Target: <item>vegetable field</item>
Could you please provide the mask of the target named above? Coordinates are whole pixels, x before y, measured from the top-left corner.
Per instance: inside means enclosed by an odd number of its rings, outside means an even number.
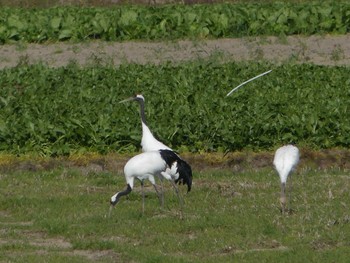
[[[101,39],[110,41],[143,39],[144,40],[153,40],[158,39],[169,40],[188,38],[212,38],[235,37],[267,35],[277,35],[335,33],[342,34],[350,32],[350,4],[346,1],[341,2],[327,1],[323,2],[289,3],[252,3],[230,4],[194,5],[169,5],[152,7],[138,6],[125,6],[110,8],[59,7],[46,9],[28,9],[4,8],[0,9],[0,42],[5,43],[13,41],[40,42],[63,40],[84,41],[88,39]]]
[[[27,66],[1,71],[0,84],[3,90],[1,97],[1,127],[2,137],[0,148],[4,151],[15,153],[38,152],[44,155],[60,155],[79,151],[116,152],[135,151],[139,148],[141,133],[138,104],[118,104],[119,101],[140,91],[146,98],[146,108],[150,126],[157,136],[174,148],[183,151],[232,151],[246,149],[262,150],[272,148],[283,143],[294,142],[309,148],[349,147],[350,117],[349,111],[350,99],[350,90],[346,88],[350,83],[348,78],[350,71],[346,68],[299,65],[238,64],[234,63],[221,64],[201,63],[196,62],[175,66],[170,65],[152,66],[125,65],[117,69],[106,67],[78,68],[74,65],[58,69],[49,69],[43,65]],[[229,97],[225,97],[234,85],[272,67],[272,73],[245,86]]]

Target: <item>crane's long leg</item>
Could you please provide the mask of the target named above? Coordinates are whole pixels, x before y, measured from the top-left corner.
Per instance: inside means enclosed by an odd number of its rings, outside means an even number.
[[[291,209],[291,204],[292,200],[291,199],[292,185],[292,177],[290,174],[289,178],[290,176],[290,184],[289,191],[288,206],[288,210],[289,212],[293,211]]]
[[[160,180],[161,190],[160,195],[161,193],[160,198],[160,200],[161,208],[164,209],[164,187],[163,182],[163,178],[161,175]]]
[[[142,195],[142,214],[144,214],[145,206],[145,198],[144,187],[144,183],[145,182],[141,181]]]
[[[164,206],[164,199],[163,192],[159,192],[158,188],[157,188],[156,184],[153,184],[155,190],[159,199],[162,210]]]
[[[113,209],[113,207],[114,206],[110,205],[109,210],[108,217],[110,217]]]
[[[285,211],[286,200],[285,191],[286,187],[285,183],[281,183],[281,196],[280,200],[281,206],[281,211],[283,215]]]
[[[174,188],[176,193],[179,200],[180,207],[181,211],[181,218],[183,214],[183,200],[181,196],[174,180],[171,180],[171,182]]]

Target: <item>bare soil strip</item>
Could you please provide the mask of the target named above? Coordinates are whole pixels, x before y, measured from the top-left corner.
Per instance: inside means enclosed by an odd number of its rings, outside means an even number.
[[[223,61],[251,61],[264,60],[276,63],[292,62],[299,63],[313,63],[319,65],[328,65],[333,66],[350,64],[350,34],[345,35],[301,36],[275,37],[257,37],[195,41],[185,40],[170,42],[112,42],[94,41],[82,43],[70,43],[62,42],[51,44],[25,44],[21,43],[0,46],[0,69],[12,67],[22,63],[35,63],[42,62],[52,67],[61,67],[73,62],[77,63],[82,66],[103,63],[117,66],[124,63],[150,64],[158,64],[170,61],[175,63],[179,63],[192,60],[212,58]]]

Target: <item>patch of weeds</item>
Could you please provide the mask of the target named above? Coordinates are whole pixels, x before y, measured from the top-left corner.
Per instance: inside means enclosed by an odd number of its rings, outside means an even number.
[[[253,55],[252,53],[254,59],[257,60],[263,60],[264,58],[264,52],[262,48],[260,47],[258,47],[253,51]]]
[[[344,51],[340,45],[338,44],[336,44],[336,46],[335,44],[331,53],[331,60],[334,61],[338,61],[344,59],[345,56]]]
[[[264,45],[272,44],[272,42],[270,38],[266,36],[261,36],[260,38],[259,36],[258,42],[259,44]],[[288,43],[286,40],[286,44]]]
[[[23,66],[28,66],[30,63],[30,59],[28,55],[23,55],[25,56],[20,56],[17,64],[18,67]]]
[[[282,44],[288,45],[289,43],[288,44],[288,39],[286,35],[285,34],[281,34],[280,36],[279,34],[278,41],[281,45]]]
[[[213,52],[211,52],[209,56],[209,60],[212,62],[220,62],[225,61],[225,58],[226,60],[228,56],[227,52],[224,51],[220,49],[216,48]]]
[[[23,51],[27,49],[27,44],[22,42],[16,42],[16,50],[19,51]]]
[[[54,54],[62,54],[64,52],[62,48],[60,47],[56,47],[55,52],[54,50]]]

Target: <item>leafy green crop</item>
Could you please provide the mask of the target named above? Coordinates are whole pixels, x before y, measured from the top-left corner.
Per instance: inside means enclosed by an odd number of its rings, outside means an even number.
[[[73,151],[96,151],[100,152],[119,151],[136,151],[139,147],[141,132],[138,107],[137,103],[121,104],[117,102],[138,92],[143,93],[146,99],[146,112],[150,127],[156,136],[175,149],[194,151],[214,151],[252,149],[267,149],[279,144],[292,141],[313,148],[350,147],[350,119],[349,109],[350,101],[350,69],[345,67],[329,67],[309,65],[283,65],[278,67],[266,64],[229,63],[225,64],[194,62],[178,65],[124,65],[119,68],[107,67],[96,67],[80,68],[73,64],[63,68],[49,68],[44,65],[22,66],[0,71],[0,150],[17,153],[36,152],[47,155],[55,155],[68,154]],[[234,86],[273,67],[273,72],[243,87],[229,97],[224,97]]]
[[[122,6],[111,8],[60,7],[45,9],[28,9],[0,8],[0,43],[15,41],[37,42],[70,40],[77,41],[89,39],[101,39],[109,41],[139,39],[151,39],[215,38],[266,35],[317,34],[322,33],[346,33],[350,31],[350,3],[346,2],[333,2],[281,3],[261,3],[194,5],[168,5],[156,7],[134,6]]]

